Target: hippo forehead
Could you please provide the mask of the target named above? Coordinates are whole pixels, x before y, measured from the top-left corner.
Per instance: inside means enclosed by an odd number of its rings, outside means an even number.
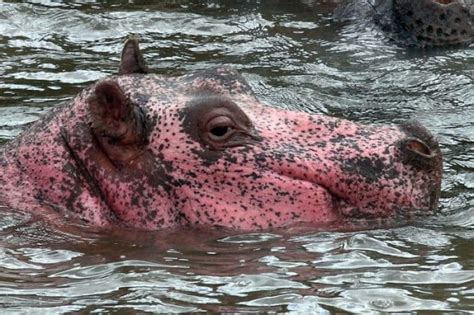
[[[210,69],[199,71],[179,77],[165,77],[157,75],[143,75],[139,74],[126,76],[120,76],[116,78],[134,103],[142,106],[146,104],[151,97],[160,102],[169,104],[178,102],[177,98],[182,97],[190,98],[195,97],[200,97],[204,95],[229,96],[240,94],[253,95],[253,91],[245,79],[236,71],[228,67],[218,67]]]
[[[227,67],[218,67],[208,70],[200,71],[195,73],[183,76],[182,81],[189,84],[187,88],[189,93],[196,94],[206,93],[211,94],[252,94],[252,90],[246,80],[238,72],[231,68]]]

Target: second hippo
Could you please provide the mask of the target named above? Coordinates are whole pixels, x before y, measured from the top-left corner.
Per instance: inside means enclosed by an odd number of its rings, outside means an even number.
[[[362,24],[368,21],[377,25],[391,38],[398,43],[405,46],[426,47],[434,47],[471,44],[474,40],[474,0],[322,0],[326,4],[334,7],[334,18],[343,20],[350,19]],[[315,9],[320,1],[308,0],[300,0]]]

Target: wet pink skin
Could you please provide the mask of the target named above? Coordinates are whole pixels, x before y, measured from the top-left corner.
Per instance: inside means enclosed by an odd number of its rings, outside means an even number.
[[[121,225],[150,230],[183,225],[192,226],[220,226],[243,230],[258,230],[303,223],[325,226],[354,219],[381,219],[435,210],[439,194],[441,173],[441,156],[436,142],[424,128],[414,122],[399,126],[367,126],[341,119],[277,109],[263,104],[256,98],[243,78],[234,71],[226,68],[216,69],[173,78],[147,74],[131,73],[105,78],[84,91],[68,103],[58,107],[0,150],[0,205],[27,211],[38,211],[47,208],[59,213],[70,214],[93,225],[102,226]],[[239,113],[230,115],[245,126],[221,146],[210,144],[197,126],[211,113],[221,113],[221,108],[230,108]],[[100,99],[102,89],[114,90],[110,85],[119,87],[132,111],[140,114],[127,123],[124,119],[114,120],[112,111],[94,107],[91,95]]]

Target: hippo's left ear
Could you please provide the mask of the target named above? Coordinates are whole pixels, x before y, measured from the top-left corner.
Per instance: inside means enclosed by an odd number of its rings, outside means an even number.
[[[129,74],[140,73],[145,74],[149,72],[148,68],[139,47],[137,39],[133,37],[129,37],[125,43],[121,55],[121,59],[119,71],[119,75],[124,75]]]
[[[144,146],[147,142],[147,119],[142,109],[131,102],[120,87],[116,81],[107,80],[98,83],[90,97],[87,100],[91,122],[91,129],[96,136],[104,145],[119,146]]]

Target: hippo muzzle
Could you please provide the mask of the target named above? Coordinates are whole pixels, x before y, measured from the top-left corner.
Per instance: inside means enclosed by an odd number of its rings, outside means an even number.
[[[182,225],[199,226],[212,225],[244,230],[266,229],[304,222],[322,227],[338,222],[343,225],[355,219],[380,219],[387,223],[396,217],[408,220],[415,214],[429,214],[436,209],[440,190],[442,160],[437,141],[419,122],[411,121],[398,126],[363,125],[343,119],[278,109],[263,104],[257,99],[244,79],[233,70],[223,67],[172,78],[149,74],[136,40],[132,38],[125,43],[119,75],[106,78],[86,89],[68,104],[58,108],[4,148],[0,160],[0,179],[4,193],[0,201],[13,208],[51,207],[57,211],[74,214],[82,220],[99,226],[122,225],[144,229],[157,229]],[[11,198],[20,186],[22,195]]]
[[[287,216],[284,221],[299,218],[304,221],[317,222],[328,222],[334,220],[408,218],[416,213],[432,213],[438,202],[441,179],[442,159],[437,140],[417,121],[410,121],[398,126],[366,126],[335,118],[282,111],[267,108],[263,111],[257,111],[252,118],[262,139],[243,160],[253,160],[253,191],[258,191],[255,187],[266,187],[266,205],[276,208],[296,208],[300,211],[279,211]],[[280,225],[267,219],[257,221],[265,227]],[[245,106],[247,113],[252,113],[258,105]],[[285,205],[276,205],[275,200],[281,200]],[[314,212],[308,209],[319,209]],[[239,155],[235,152],[234,157]]]

